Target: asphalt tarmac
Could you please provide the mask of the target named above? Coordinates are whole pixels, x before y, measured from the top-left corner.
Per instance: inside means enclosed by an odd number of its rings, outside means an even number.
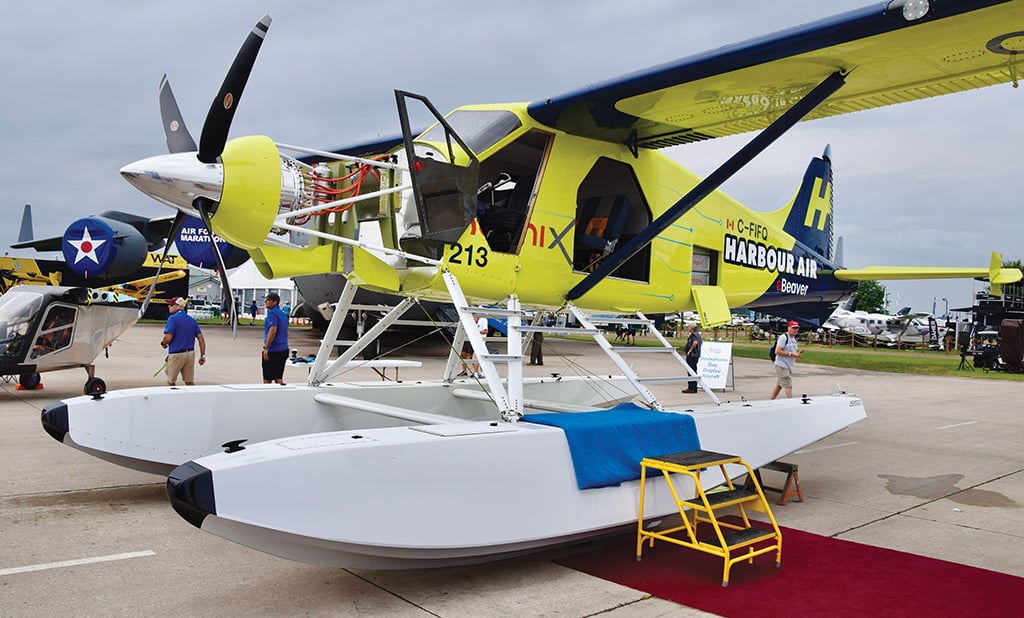
[[[57,443],[40,428],[39,412],[46,403],[79,394],[87,376],[82,369],[44,374],[42,391],[17,391],[13,382],[0,387],[0,616],[338,616],[547,616],[675,617],[707,614],[553,564],[557,551],[473,567],[399,571],[350,570],[304,565],[265,555],[198,530],[179,518],[165,501],[163,478],[125,470]],[[867,419],[785,458],[799,466],[805,501],[772,508],[782,526],[956,562],[1024,577],[1024,530],[1020,525],[1024,494],[1024,381],[924,377],[813,366],[797,362],[795,393],[824,394],[837,387],[864,397]],[[161,325],[144,323],[131,329],[96,361],[96,373],[113,389],[162,384]],[[261,327],[244,323],[234,341],[225,327],[206,327],[208,363],[196,371],[198,383],[258,382]],[[527,375],[583,372],[614,373],[611,365],[593,346],[547,338],[544,367],[524,367]],[[717,393],[724,400],[766,398],[775,382],[769,360],[734,359],[734,387]],[[446,355],[442,346],[420,342],[397,351],[396,357],[424,361],[422,368],[401,368],[400,378],[438,377]],[[707,401],[705,394],[679,394],[679,385],[654,389],[668,406]],[[302,355],[316,352],[316,334],[293,327],[291,344]],[[370,369],[359,369],[344,379],[379,380]],[[642,373],[657,355],[633,355]],[[285,379],[301,381],[301,369],[289,369]],[[769,485],[781,479],[764,474]]]

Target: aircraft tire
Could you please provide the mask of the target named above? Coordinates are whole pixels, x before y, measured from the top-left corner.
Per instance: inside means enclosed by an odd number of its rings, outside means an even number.
[[[39,373],[26,374],[28,373],[19,375],[19,383],[22,388],[26,390],[35,390],[39,385],[41,381],[41,377]]]
[[[89,379],[85,384],[83,391],[85,395],[91,395],[93,396],[106,394],[107,390],[106,385],[102,379],[94,377]]]

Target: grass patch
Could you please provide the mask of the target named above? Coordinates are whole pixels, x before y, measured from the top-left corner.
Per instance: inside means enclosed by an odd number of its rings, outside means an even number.
[[[925,375],[949,376],[1019,380],[1024,381],[1024,374],[1011,374],[995,371],[984,371],[973,367],[973,359],[968,358],[967,369],[959,369],[960,361],[959,354],[936,351],[898,352],[894,350],[840,349],[814,345],[801,345],[802,357],[796,362],[845,368]],[[763,345],[747,344],[734,344],[733,349],[734,356],[749,358],[767,358],[768,343]]]
[[[985,371],[974,368],[973,359],[968,357],[968,369],[960,370],[960,354],[937,351],[901,351],[885,348],[842,348],[800,343],[800,349],[803,353],[797,364],[803,363],[852,369],[923,375],[950,376],[970,378],[1024,381],[1024,374],[1010,374],[1000,371]],[[733,356],[768,361],[769,340],[757,342],[733,341]],[[651,337],[638,337],[635,344],[639,346],[657,346],[661,344]],[[592,341],[588,336],[568,336],[564,338],[582,341]],[[677,349],[683,349],[686,340],[672,340]]]

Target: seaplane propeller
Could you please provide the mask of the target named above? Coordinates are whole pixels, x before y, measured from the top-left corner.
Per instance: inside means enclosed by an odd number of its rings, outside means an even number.
[[[187,128],[166,75],[161,79],[159,96],[162,122],[169,154],[145,159],[121,168],[121,173],[128,181],[142,191],[177,210],[169,238],[176,238],[187,216],[196,216],[203,221],[209,233],[222,284],[222,295],[227,294],[233,335],[237,335],[238,310],[228,279],[224,260],[214,239],[213,217],[225,199],[234,197],[236,203],[230,209],[235,219],[246,216],[242,211],[247,193],[243,191],[233,193],[225,189],[225,167],[230,165],[231,157],[223,157],[232,120],[271,20],[269,15],[263,17],[248,34],[228,71],[217,95],[212,102],[203,126],[198,147]],[[267,158],[266,138],[255,138],[257,146],[252,146],[253,137],[240,148],[245,157]],[[228,240],[246,249],[255,246],[253,239],[260,235],[247,235],[247,241]],[[152,289],[140,309],[140,315],[145,312],[152,295]],[[276,167],[277,149],[271,144]],[[165,260],[170,245],[168,241],[163,256]],[[258,174],[266,170],[261,165]]]

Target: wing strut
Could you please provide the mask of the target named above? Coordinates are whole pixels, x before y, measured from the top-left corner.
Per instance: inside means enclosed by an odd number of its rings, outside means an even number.
[[[842,86],[845,82],[845,73],[836,70],[734,155],[637,235],[605,259],[596,270],[588,275],[567,293],[566,299],[570,301],[578,299],[652,241],[658,235],[748,163]]]

